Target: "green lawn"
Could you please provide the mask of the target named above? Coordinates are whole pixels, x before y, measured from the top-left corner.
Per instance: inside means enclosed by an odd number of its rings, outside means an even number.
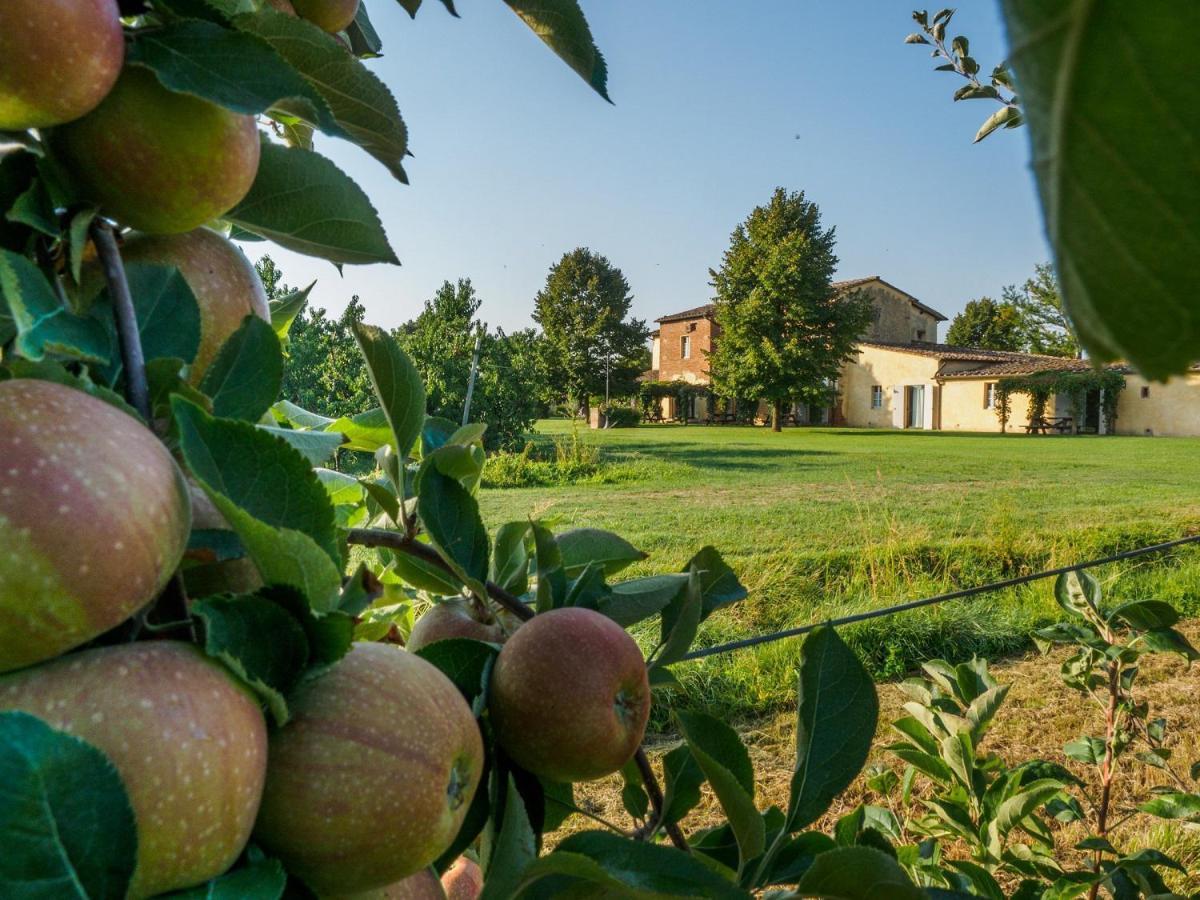
[[[1200,523],[1200,439],[1045,437],[796,428],[777,435],[763,428],[662,425],[583,434],[636,479],[622,483],[483,491],[484,519],[493,524],[534,515],[552,520],[556,527],[595,526],[618,531],[653,556],[630,574],[677,569],[702,544],[718,546],[752,592],[748,602],[712,617],[701,637],[706,643],[763,632],[1070,562],[1179,536]],[[1056,616],[1049,583],[856,626],[848,635],[880,676],[896,676],[925,657],[1004,653],[1027,645],[1031,628]],[[762,712],[793,701],[796,640],[679,668],[704,703],[733,712]],[[1161,597],[1200,614],[1200,550],[1098,569],[1111,594]],[[568,422],[547,420],[538,427],[539,441],[570,433]]]

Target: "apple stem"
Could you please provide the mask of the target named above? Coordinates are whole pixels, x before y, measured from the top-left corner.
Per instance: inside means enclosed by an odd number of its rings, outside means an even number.
[[[676,822],[665,822],[664,796],[656,776],[643,747],[639,747],[634,756],[635,763],[641,775],[654,812],[654,819],[635,835],[642,840],[651,839],[660,827],[664,827],[668,836],[676,848],[686,852],[691,852],[685,836]]]
[[[417,541],[414,536],[401,532],[382,529],[356,528],[348,530],[347,537],[348,543],[368,547],[384,548],[401,552],[419,559],[449,574],[454,574],[448,563],[429,545]],[[519,598],[493,582],[489,581],[484,585],[490,598],[522,620],[527,620],[533,617],[534,611]]]
[[[125,377],[126,397],[148,425],[152,425],[152,416],[143,350],[131,292],[112,226],[101,219],[96,219],[91,226],[91,235],[101,263],[113,310]]]

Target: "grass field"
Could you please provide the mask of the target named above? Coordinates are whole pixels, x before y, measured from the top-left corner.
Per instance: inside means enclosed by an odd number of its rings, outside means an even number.
[[[676,570],[703,544],[718,546],[752,593],[747,601],[708,620],[700,640],[710,643],[814,621],[1170,539],[1200,529],[1200,439],[1041,437],[797,428],[778,435],[757,427],[661,426],[584,433],[622,473],[621,483],[482,491],[481,504],[490,525],[533,515],[552,520],[557,528],[592,526],[616,530],[652,556],[628,574]],[[846,635],[881,679],[901,675],[922,658],[1000,655],[1025,649],[1033,627],[1058,617],[1048,581],[968,601],[869,622],[847,629]],[[779,711],[793,703],[798,641],[677,667],[693,701],[721,714],[754,715]],[[1200,550],[1185,550],[1096,570],[1111,595],[1156,596],[1172,601],[1191,615],[1200,614]],[[536,440],[548,441],[572,431],[567,421],[541,422]]]

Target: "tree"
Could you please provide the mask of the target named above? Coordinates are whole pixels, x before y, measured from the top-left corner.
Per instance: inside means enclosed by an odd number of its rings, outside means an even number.
[[[567,253],[551,267],[546,283],[536,296],[533,318],[542,327],[545,371],[560,400],[564,400],[587,415],[593,397],[608,394],[612,396],[628,396],[636,389],[636,378],[647,368],[646,342],[649,332],[643,320],[627,318],[633,298],[626,277],[607,258],[586,248],[577,248]]]
[[[1011,285],[1003,289],[1004,302],[1016,309],[1022,317],[1025,347],[1029,352],[1066,357],[1079,357],[1081,349],[1073,327],[1065,311],[1059,284],[1053,269],[1049,262],[1035,265],[1035,274],[1021,286]]]
[[[1020,351],[1025,349],[1026,338],[1025,319],[1015,305],[1009,302],[997,303],[989,297],[969,301],[961,313],[955,316],[946,335],[946,343],[955,346],[984,349]]]
[[[732,234],[720,270],[710,271],[716,291],[716,324],[721,328],[710,358],[713,386],[719,396],[764,398],[773,405],[773,430],[780,431],[784,403],[802,400],[817,402],[827,397],[829,388],[871,320],[870,301],[860,292],[835,295],[830,286],[836,265],[834,228],[822,230],[819,209],[801,193],[777,188],[768,204],[756,207]]]
[[[459,422],[463,416],[475,343],[479,339],[479,363],[469,420],[486,424],[485,445],[490,449],[518,449],[540,412],[541,383],[536,368],[518,359],[525,350],[523,332],[515,341],[499,330],[492,332],[476,318],[481,302],[469,279],[459,279],[455,285],[446,280],[417,317],[397,330],[397,338],[413,360],[426,385],[426,409],[429,414]]]

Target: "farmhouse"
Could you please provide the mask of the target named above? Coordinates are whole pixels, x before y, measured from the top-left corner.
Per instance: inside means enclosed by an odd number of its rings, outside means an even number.
[[[1123,366],[1107,366],[1105,378],[1086,360],[949,346],[938,343],[937,327],[946,317],[877,275],[833,283],[835,291],[866,291],[874,309],[873,321],[831,391],[829,405],[792,405],[786,419],[793,424],[958,431],[1015,431],[1155,435],[1200,435],[1200,368],[1164,384],[1151,384]],[[712,303],[659,318],[652,337],[652,367],[643,380],[680,386],[661,398],[659,411],[664,418],[691,421],[764,421],[769,412],[764,402],[713,398],[704,388],[709,384],[708,355],[721,335]]]

